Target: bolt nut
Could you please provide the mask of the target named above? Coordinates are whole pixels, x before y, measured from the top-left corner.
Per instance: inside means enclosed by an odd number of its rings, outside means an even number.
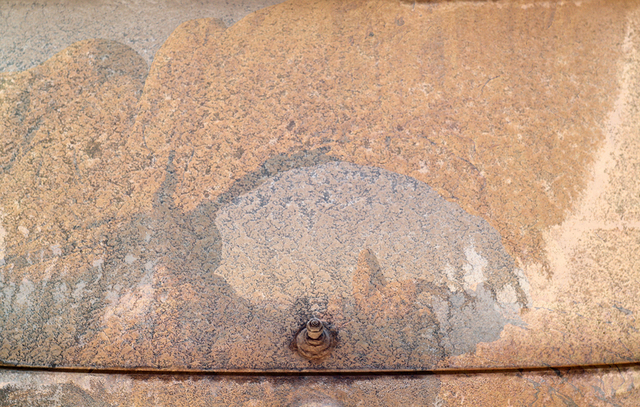
[[[307,322],[305,327],[297,335],[295,341],[295,346],[299,354],[305,358],[311,360],[317,360],[322,359],[329,355],[335,343],[335,342],[331,333],[320,320],[316,318],[312,318]]]

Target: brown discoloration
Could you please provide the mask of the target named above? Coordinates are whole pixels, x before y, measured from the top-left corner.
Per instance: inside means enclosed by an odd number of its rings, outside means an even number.
[[[260,11],[230,28],[219,45],[200,60],[210,61],[201,71],[191,71],[194,61],[184,53],[170,63],[174,70],[182,59],[181,80],[212,78],[205,86],[189,86],[198,98],[151,76],[146,89],[161,88],[173,96],[170,102],[157,101],[159,109],[150,109],[141,120],[146,130],[131,140],[133,150],[143,136],[147,146],[160,161],[179,143],[177,176],[182,180],[176,192],[176,205],[187,209],[195,207],[203,198],[198,185],[214,185],[221,190],[277,153],[324,146],[330,149],[329,155],[354,163],[379,166],[424,181],[472,214],[480,214],[499,230],[510,253],[524,262],[544,262],[541,234],[547,227],[560,223],[587,182],[593,155],[603,140],[602,127],[616,94],[616,63],[624,30],[625,5],[593,2],[582,8],[571,3],[553,4],[547,8],[537,5],[504,4],[497,8],[487,2],[468,7],[455,3],[420,5],[414,10],[405,4],[388,1],[348,3],[298,1]],[[209,163],[205,156],[226,157],[223,161]],[[180,50],[188,43],[171,41],[173,49]],[[246,151],[241,157],[235,156],[240,147]],[[394,24],[399,16],[406,24]],[[155,60],[160,72],[162,58]]]
[[[203,16],[219,18],[229,27],[248,14],[265,7],[283,2],[283,0],[237,0],[226,2],[212,2],[200,0],[173,0],[169,2],[147,2],[129,1],[115,2],[111,0],[47,0],[39,1],[36,8],[32,2],[19,0],[0,3],[0,16],[5,19],[3,26],[3,34],[0,38],[0,72],[14,72],[28,69],[43,63],[57,52],[79,41],[92,38],[99,38],[118,42],[132,48],[144,59],[147,64],[151,64],[156,53],[171,34],[182,22]]]
[[[475,355],[468,355],[448,362],[453,365],[464,366],[471,364],[489,367],[492,358],[498,358],[513,366],[543,363],[584,364],[597,359],[602,362],[639,359],[640,351],[638,338],[639,326],[636,317],[640,311],[637,299],[640,277],[638,252],[640,224],[637,209],[637,199],[640,189],[633,176],[640,152],[637,141],[640,130],[637,118],[638,98],[635,92],[640,83],[639,57],[640,37],[633,28],[640,15],[637,10],[630,15],[622,48],[627,55],[617,68],[620,91],[605,128],[607,137],[604,147],[598,152],[591,179],[576,210],[569,214],[562,225],[552,228],[545,233],[545,244],[548,260],[554,271],[552,279],[539,278],[539,267],[529,267],[526,271],[532,285],[532,308],[521,316],[530,329],[507,327],[499,341],[480,345]]]
[[[409,377],[306,377],[302,376],[282,378],[175,376],[110,375],[0,371],[0,402],[4,405],[16,405],[33,407],[60,404],[67,406],[142,405],[174,406],[292,406],[299,407],[323,406],[332,407],[362,405],[378,407],[448,405],[530,405],[536,407],[562,405],[585,405],[602,406],[611,405],[635,407],[640,396],[640,371],[633,367],[614,367],[597,369],[556,369],[552,371],[460,374],[437,374]]]
[[[0,359],[14,358],[29,363],[55,363],[70,358],[91,317],[91,300],[70,309],[65,300],[74,296],[79,300],[87,297],[92,282],[100,278],[101,267],[112,243],[105,239],[118,224],[112,223],[131,191],[126,172],[115,170],[122,156],[125,140],[131,129],[148,67],[140,57],[127,47],[110,41],[91,40],[78,43],[61,52],[44,64],[26,72],[0,76],[3,83],[0,100],[0,165],[1,229],[6,230],[0,262],[0,279],[4,286],[2,298],[4,305],[3,330],[0,342]],[[31,349],[22,336],[31,338],[39,347]],[[93,147],[100,143],[100,153]]]
[[[525,281],[519,278],[512,259],[505,253],[498,235],[485,221],[462,211],[458,205],[446,201],[424,183],[374,167],[365,167],[343,162],[333,162],[291,170],[266,179],[264,183],[221,208],[215,219],[223,244],[220,265],[215,271],[255,307],[251,312],[266,308],[274,313],[260,318],[273,318],[269,324],[276,332],[290,317],[276,317],[278,312],[306,317],[310,312],[331,322],[339,330],[340,343],[333,355],[323,363],[322,368],[357,366],[394,367],[436,366],[445,356],[470,352],[477,343],[496,340],[507,322],[517,323],[519,309],[526,304]],[[362,247],[375,247],[380,262],[373,251]],[[278,358],[276,364],[291,363]],[[262,360],[266,367],[272,362]],[[236,363],[242,362],[239,354]]]
[[[640,373],[637,368],[614,367],[610,369],[588,369],[578,368],[536,372],[518,372],[499,374],[450,375],[441,377],[440,399],[451,405],[524,405],[537,407],[574,405],[579,406],[588,405],[599,406],[616,405],[633,407],[640,394],[637,384],[640,380]]]
[[[386,282],[375,254],[369,249],[365,249],[359,254],[357,267],[353,277],[353,296],[355,307],[353,314],[345,323],[351,327],[351,335],[343,340],[345,347],[353,347],[346,354],[357,354],[363,347],[369,352],[379,354],[384,363],[396,364],[392,361],[404,358],[428,365],[434,365],[446,355],[441,342],[438,320],[432,309],[432,304],[427,304],[433,295],[447,298],[446,288],[409,280]],[[402,331],[404,335],[396,336],[386,334],[386,332]],[[336,304],[331,304],[329,310],[333,310]]]
[[[302,330],[297,334],[293,343],[294,350],[298,352],[303,357],[312,361],[317,361],[328,357],[332,349],[335,345],[334,335],[326,328],[322,321],[316,318],[312,318],[307,322]]]
[[[430,307],[418,308],[417,299],[419,289],[414,280],[409,280],[386,282],[375,254],[369,249],[365,249],[360,253],[356,270],[353,276],[353,297],[358,310],[357,319],[361,322],[365,322],[360,330],[363,336],[370,334],[375,335],[379,332],[385,332],[381,325],[387,324],[391,321],[406,320],[413,320],[418,325],[433,329],[437,326],[437,320]],[[442,287],[431,287],[432,294],[446,296]],[[427,342],[424,333],[421,337],[423,341]]]
[[[423,181],[470,214],[481,216],[500,232],[504,246],[532,282],[532,308],[521,316],[528,329],[507,326],[500,341],[487,340],[474,354],[451,358],[437,333],[433,304],[418,298],[443,299],[444,286],[417,279],[383,280],[372,259],[360,261],[348,298],[328,298],[326,313],[344,325],[353,314],[363,318],[352,326],[406,327],[395,341],[383,341],[366,367],[403,367],[409,361],[431,366],[491,366],[507,364],[580,363],[638,359],[635,295],[637,291],[637,183],[632,176],[638,160],[637,129],[630,119],[610,122],[620,135],[605,201],[612,205],[596,205],[596,228],[584,227],[575,211],[600,146],[606,145],[603,130],[618,96],[621,61],[632,56],[637,39],[623,40],[627,20],[634,21],[625,2],[549,3],[450,3],[416,4],[381,1],[293,1],[255,14],[227,30],[217,21],[204,19],[184,23],[160,50],[145,82],[145,64],[125,46],[98,40],[79,43],[32,71],[0,76],[0,166],[0,239],[3,322],[0,357],[25,363],[209,368],[212,364],[258,368],[292,359],[287,344],[308,311],[301,300],[284,311],[261,306],[237,293],[237,288],[215,273],[223,249],[214,221],[221,207],[282,171],[337,160],[379,167]],[[353,367],[374,344],[364,335],[336,350],[344,356],[334,367]],[[486,298],[512,298],[524,305],[524,290],[511,294],[503,289],[517,280],[511,269],[493,279]],[[246,346],[241,339],[251,335],[267,316],[288,326]],[[628,112],[634,112],[636,82],[627,82]],[[433,328],[416,335],[415,320],[433,321]],[[594,304],[594,286],[604,295],[603,304]],[[269,346],[262,360],[254,353]]]

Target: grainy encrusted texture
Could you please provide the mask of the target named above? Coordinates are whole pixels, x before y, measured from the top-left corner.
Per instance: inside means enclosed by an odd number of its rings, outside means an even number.
[[[477,343],[495,341],[506,324],[520,322],[519,310],[528,305],[528,285],[502,247],[499,235],[482,219],[464,212],[456,203],[447,202],[423,182],[378,168],[335,162],[289,171],[268,179],[260,186],[221,208],[215,221],[223,243],[220,266],[216,270],[233,288],[237,294],[253,304],[256,312],[263,309],[271,311],[262,317],[269,332],[286,332],[287,325],[295,327],[301,311],[330,321],[339,332],[340,344],[323,366],[414,367],[434,365],[445,357],[473,351]],[[277,364],[286,363],[284,355],[277,358]]]
[[[134,49],[147,63],[151,63],[155,54],[175,28],[181,23],[190,19],[207,17],[220,18],[228,27],[252,12],[284,0],[242,0],[226,1],[184,0],[149,1],[143,0],[40,0],[36,2],[29,0],[15,0],[0,2],[0,19],[3,23],[0,27],[0,72],[14,72],[34,67],[44,62],[58,52],[78,41],[94,38],[100,38],[119,42]]]
[[[220,210],[288,171],[340,161],[381,168],[425,184],[469,215],[480,218],[498,232],[505,251],[531,282],[531,305],[519,317],[527,326],[508,325],[491,331],[487,341],[457,352],[426,353],[425,366],[482,366],[599,363],[639,359],[638,311],[638,184],[630,174],[638,167],[637,80],[638,16],[628,2],[538,3],[404,3],[381,1],[293,1],[253,14],[227,30],[216,19],[185,22],[159,50],[145,82],[145,62],[125,46],[100,39],[78,43],[31,71],[0,76],[0,219],[0,359],[29,364],[211,368],[278,366],[288,349],[269,350],[274,338],[285,347],[313,309],[308,301],[295,302],[284,324],[260,341],[246,341],[265,321],[253,298],[216,273],[223,260],[223,239],[215,226]],[[370,315],[388,311],[389,319],[377,323],[390,329],[397,328],[419,297],[404,280],[381,284],[375,260],[362,247],[352,254],[357,285],[340,293]],[[390,368],[411,359],[403,341],[383,347]],[[345,367],[378,366],[348,356],[332,363]],[[496,284],[486,301],[514,297]],[[424,319],[438,320],[436,307],[427,303]],[[409,330],[398,333],[400,338],[424,344]]]
[[[188,24],[161,50],[146,86],[149,94],[145,96],[144,131],[137,131],[131,147],[145,143],[138,156],[152,152],[161,164],[175,150],[176,174],[181,181],[175,192],[177,207],[192,209],[209,194],[215,196],[275,154],[325,147],[332,157],[361,164],[378,166],[427,182],[447,199],[458,202],[466,211],[485,217],[500,233],[510,254],[525,262],[544,262],[541,234],[547,227],[560,223],[588,181],[589,169],[604,138],[603,128],[616,97],[618,66],[626,25],[624,4],[590,2],[587,8],[570,2],[559,4],[424,3],[417,5],[387,1],[331,1],[292,1],[256,13],[235,24],[220,41],[209,41],[196,48],[198,58],[194,58],[188,38],[201,38]],[[225,158],[210,163],[210,156]]]
[[[636,407],[640,392],[640,372],[637,368],[579,369],[558,369],[552,372],[531,372],[461,375],[435,375],[411,377],[320,377],[248,378],[228,376],[222,378],[189,376],[165,376],[161,377],[56,373],[34,373],[7,371],[0,372],[0,405],[37,407],[55,405],[93,407],[120,406],[125,405],[187,407],[212,406],[253,406],[330,407],[369,406],[373,407],[467,405],[523,405],[537,407],[574,405],[581,406],[621,406]]]

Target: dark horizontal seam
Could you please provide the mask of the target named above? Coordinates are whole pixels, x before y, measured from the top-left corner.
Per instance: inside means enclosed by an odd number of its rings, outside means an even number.
[[[629,368],[640,367],[640,361],[636,362],[628,362],[604,364],[574,365],[557,365],[526,367],[465,368],[410,369],[292,369],[273,369],[269,370],[247,369],[221,369],[217,370],[189,369],[119,368],[54,367],[4,364],[0,365],[0,372],[9,370],[29,372],[77,373],[93,374],[169,376],[251,376],[256,377],[303,376],[411,376],[448,375],[495,374],[509,374],[546,372],[556,374],[571,370],[582,370],[585,374],[592,370],[617,370],[623,368]]]

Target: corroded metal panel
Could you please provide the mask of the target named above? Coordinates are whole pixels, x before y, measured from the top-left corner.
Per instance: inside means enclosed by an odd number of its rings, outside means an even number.
[[[177,28],[156,54],[150,67],[131,49],[115,41],[88,39],[71,45],[34,69],[0,75],[0,361],[16,365],[261,372],[416,370],[594,364],[638,361],[640,330],[638,325],[640,188],[635,173],[639,158],[637,110],[638,6],[628,2],[542,3],[421,3],[388,1],[314,2],[298,0],[260,10],[228,28],[215,19],[190,20]]]

